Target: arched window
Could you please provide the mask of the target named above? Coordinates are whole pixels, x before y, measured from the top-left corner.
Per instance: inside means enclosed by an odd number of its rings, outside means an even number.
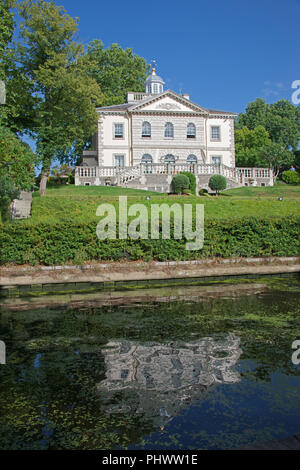
[[[142,163],[152,163],[152,156],[149,154],[144,154],[142,157]]]
[[[193,123],[189,123],[187,126],[187,138],[195,138],[196,136],[196,128],[194,124]]]
[[[151,124],[148,122],[146,121],[142,123],[142,137],[151,137]]]
[[[164,163],[175,163],[175,157],[171,154],[167,154],[164,158]]]
[[[164,136],[167,137],[174,137],[174,127],[172,123],[168,122],[165,125],[165,129]]]
[[[144,154],[142,157],[141,161],[144,165],[143,169],[144,173],[152,173],[152,156],[149,154]]]
[[[187,163],[189,164],[193,164],[195,163],[196,165],[197,161],[197,157],[195,155],[191,154],[187,157]]]

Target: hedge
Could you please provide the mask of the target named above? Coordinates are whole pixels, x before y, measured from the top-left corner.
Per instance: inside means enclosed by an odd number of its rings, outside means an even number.
[[[188,177],[189,179],[189,189],[191,190],[192,194],[196,195],[196,178],[194,174],[190,172],[186,171],[186,172],[184,171],[179,174],[182,174]]]
[[[3,225],[0,232],[0,264],[28,264],[61,265],[69,263],[78,264],[94,260],[148,260],[152,259],[161,261],[168,260],[184,260],[211,257],[226,257],[277,256],[298,256],[300,251],[299,233],[300,225],[300,218],[287,217],[277,219],[273,218],[265,219],[252,218],[235,220],[208,220],[205,224],[205,239],[203,249],[196,251],[187,251],[185,247],[186,239],[154,240],[150,239],[142,240],[98,240],[96,233],[96,222],[76,223],[70,220],[52,225],[47,224],[33,225],[22,225],[15,223]]]

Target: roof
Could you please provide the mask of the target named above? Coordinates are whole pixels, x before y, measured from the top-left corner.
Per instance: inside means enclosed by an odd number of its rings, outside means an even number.
[[[170,90],[167,90],[159,94],[151,95],[143,100],[139,101],[120,104],[113,105],[104,107],[98,107],[97,110],[101,112],[104,111],[120,111],[135,110],[135,108],[139,108],[144,105],[151,103],[152,100],[156,100],[160,97],[167,95],[173,95],[173,97],[179,99],[183,103],[190,107],[195,109],[198,108],[198,112],[203,112],[206,114],[224,115],[233,116],[238,115],[238,113],[226,111],[219,110],[215,110],[202,107],[188,99]]]

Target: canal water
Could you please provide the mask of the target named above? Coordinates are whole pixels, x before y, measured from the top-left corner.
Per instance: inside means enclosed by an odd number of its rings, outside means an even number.
[[[0,339],[6,344],[6,364],[0,364],[0,449],[173,449],[232,449],[300,433],[300,366],[297,360],[300,356],[292,347],[293,342],[300,339],[300,297],[299,276],[291,275],[211,281],[146,289],[130,288],[61,293],[48,295],[44,293],[2,298],[0,313]]]

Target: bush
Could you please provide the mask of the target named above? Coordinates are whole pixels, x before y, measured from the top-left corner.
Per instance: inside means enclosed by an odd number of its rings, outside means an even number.
[[[182,174],[188,177],[189,179],[189,189],[190,189],[192,194],[196,195],[196,178],[194,174],[190,172],[182,172],[179,174]]]
[[[208,190],[204,188],[203,188],[199,190],[199,194],[200,196],[208,194]]]
[[[76,222],[72,220],[50,224],[25,224],[13,223],[1,226],[0,235],[0,264],[27,264],[60,265],[68,263],[76,264],[94,260],[110,260],[114,261],[125,260],[153,259],[158,261],[173,260],[182,260],[217,257],[284,256],[298,256],[300,248],[299,230],[300,220],[293,217],[279,218],[246,218],[235,220],[227,220],[217,219],[205,221],[205,236],[203,249],[195,251],[187,251],[185,245],[186,239],[178,239],[162,239],[162,233],[160,239],[132,239],[98,240],[96,233],[97,222]]]
[[[285,183],[295,185],[299,185],[300,183],[300,176],[298,172],[297,171],[289,170],[282,173],[282,179]]]
[[[180,174],[175,176],[174,175],[172,182],[172,189],[175,194],[183,194],[183,192],[184,190],[189,188],[190,182],[189,178],[185,175],[184,174]]]
[[[211,176],[208,184],[210,188],[211,189],[217,193],[215,194],[219,194],[219,192],[225,189],[227,184],[226,179],[224,176],[216,174],[216,175]]]
[[[193,194],[191,190],[189,189],[184,189],[183,194],[186,195],[192,195]]]

